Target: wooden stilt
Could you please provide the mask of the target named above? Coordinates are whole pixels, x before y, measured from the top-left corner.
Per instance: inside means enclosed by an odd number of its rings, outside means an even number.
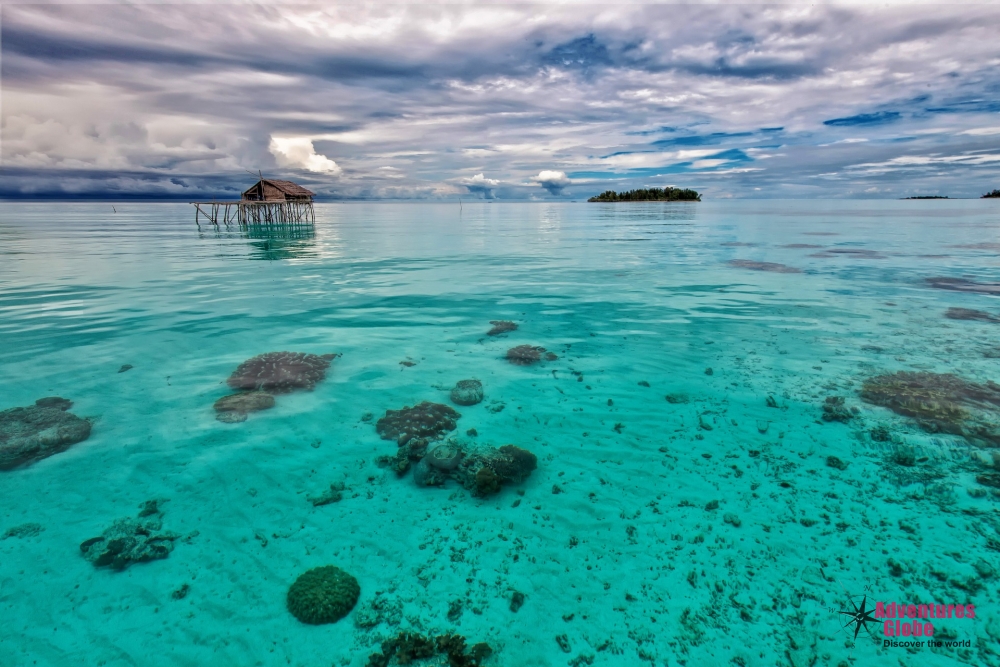
[[[200,223],[200,218],[203,214],[212,224],[218,225],[221,216],[222,223],[228,226],[232,222],[241,225],[282,225],[300,223],[311,224],[315,223],[315,210],[312,202],[280,201],[239,201],[237,202],[192,202],[196,209],[196,223]]]

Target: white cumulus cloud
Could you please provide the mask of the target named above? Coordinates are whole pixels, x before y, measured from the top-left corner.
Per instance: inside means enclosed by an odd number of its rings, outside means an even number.
[[[341,167],[334,161],[325,156],[316,153],[312,140],[306,137],[272,137],[268,150],[274,155],[279,166],[289,168],[303,168],[313,172],[323,173],[331,175],[340,175],[342,171]]]
[[[540,186],[544,188],[551,194],[556,195],[560,194],[563,189],[572,183],[572,182],[563,171],[547,170],[542,170],[533,180],[537,182]]]
[[[470,193],[476,194],[480,194],[486,199],[495,199],[494,188],[500,184],[499,180],[484,177],[484,173],[479,173],[474,176],[461,179],[460,183],[466,187]]]

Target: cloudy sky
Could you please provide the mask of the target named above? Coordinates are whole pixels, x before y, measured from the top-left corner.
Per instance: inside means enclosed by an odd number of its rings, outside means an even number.
[[[1000,5],[910,6],[593,5],[568,3],[539,5],[339,6],[220,4],[6,4],[0,11],[2,122],[0,129],[0,197],[232,197],[254,180],[246,170],[294,180],[330,199],[416,198],[579,199],[609,189],[671,185],[695,188],[709,197],[897,197],[918,194],[977,196],[1000,185]]]

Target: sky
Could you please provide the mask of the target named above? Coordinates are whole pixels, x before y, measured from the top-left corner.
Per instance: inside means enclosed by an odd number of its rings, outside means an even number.
[[[975,197],[1000,186],[1000,5],[765,5],[569,4],[346,5],[226,4],[4,4],[0,12],[0,198],[170,198],[188,201],[237,197],[259,174],[296,181],[326,199],[413,199],[580,200],[607,190],[671,186],[697,189],[706,198],[894,198],[918,195]]]

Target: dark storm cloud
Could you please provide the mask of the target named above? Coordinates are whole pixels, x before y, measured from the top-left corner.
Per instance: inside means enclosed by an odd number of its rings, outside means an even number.
[[[1,196],[229,196],[240,190],[249,170],[300,180],[324,197],[578,197],[614,182],[615,187],[674,184],[706,189],[707,196],[897,196],[930,188],[948,188],[951,195],[979,193],[996,172],[1000,133],[999,47],[992,34],[1000,9],[986,6],[853,8],[714,6],[384,6],[319,7],[230,5],[7,5],[2,8],[3,139]]]

